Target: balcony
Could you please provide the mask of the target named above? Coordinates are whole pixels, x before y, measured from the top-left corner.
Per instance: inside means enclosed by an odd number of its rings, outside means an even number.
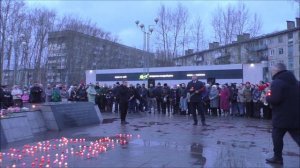
[[[266,56],[261,56],[253,55],[249,57],[248,56],[247,62],[250,63],[259,63],[263,61],[268,61],[268,57]]]
[[[268,49],[268,46],[265,44],[257,46],[252,46],[246,47],[246,50],[250,52],[256,52],[266,50]]]
[[[219,64],[230,64],[230,60],[231,56],[229,53],[225,53],[223,54],[219,57],[214,60],[214,63],[218,65]]]
[[[203,55],[197,55],[194,60],[194,62],[199,63],[204,61]]]

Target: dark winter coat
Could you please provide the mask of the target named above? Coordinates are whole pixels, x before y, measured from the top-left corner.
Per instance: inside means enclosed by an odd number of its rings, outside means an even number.
[[[204,82],[198,81],[192,81],[190,82],[189,82],[186,89],[187,89],[187,92],[189,92],[191,96],[190,98],[190,102],[201,102],[202,98],[202,95],[201,97],[203,90],[204,92],[205,87],[203,83]],[[190,91],[191,88],[195,89],[192,91]],[[198,91],[198,93],[195,92]]]
[[[150,87],[148,90],[148,97],[151,98],[155,98],[155,88],[154,87]]]
[[[33,103],[41,103],[42,101],[42,94],[43,90],[42,88],[38,86],[35,86],[31,88],[30,93],[30,102]]]
[[[289,71],[283,71],[279,72],[273,76],[273,81],[271,85],[271,95],[266,98],[267,102],[272,105],[272,121],[273,127],[280,128],[300,128],[300,124],[299,93],[299,86],[298,82],[293,74]]]
[[[4,92],[2,88],[1,87],[0,85],[0,108],[1,110],[3,105],[4,99]]]
[[[156,99],[157,98],[161,98],[162,96],[162,88],[163,87],[159,86],[157,87],[156,87],[154,91]]]
[[[186,98],[187,96],[187,92],[185,87],[180,87],[179,89],[179,93],[180,97]]]
[[[13,96],[12,96],[10,91],[2,91],[1,96],[1,101],[0,99],[1,107],[2,108],[4,108],[5,109],[11,106],[13,106]]]
[[[130,97],[130,90],[127,86],[121,85],[120,86],[118,90],[118,94],[117,92],[118,96],[117,96],[118,98],[120,103],[128,103],[128,101]]]

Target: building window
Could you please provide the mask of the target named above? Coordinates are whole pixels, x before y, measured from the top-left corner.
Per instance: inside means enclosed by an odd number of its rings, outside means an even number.
[[[293,45],[289,45],[288,48],[288,56],[291,57],[293,56]]]
[[[273,42],[274,41],[270,38],[268,41],[268,43],[270,46]]]
[[[273,56],[274,54],[274,49],[271,49],[270,51],[270,55]]]
[[[288,67],[289,70],[292,70],[294,68],[293,63],[289,62]]]
[[[283,42],[283,38],[284,37],[280,36],[278,38],[278,43],[282,43]]]
[[[259,42],[261,46],[264,45],[264,41],[262,40],[259,41]]]
[[[279,48],[278,51],[279,51],[279,55],[283,54],[283,48]]]
[[[293,32],[289,32],[291,33],[288,33],[288,39],[292,39],[293,37]]]

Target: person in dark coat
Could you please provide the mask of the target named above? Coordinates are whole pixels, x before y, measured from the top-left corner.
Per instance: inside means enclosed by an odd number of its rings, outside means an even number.
[[[0,87],[0,109],[4,108],[4,91],[2,87],[4,87],[2,84]]]
[[[168,85],[166,84],[168,83],[165,83],[162,89],[162,114],[166,114],[167,112],[168,109],[168,114],[170,114],[170,89]]]
[[[180,114],[182,115],[186,115],[187,109],[188,111],[187,96],[186,87],[184,83],[182,83],[180,89],[179,87],[180,102]]]
[[[178,89],[177,85],[173,85],[175,86],[171,89],[170,94],[171,107],[173,111],[173,114],[175,114],[179,113],[179,104],[180,100],[179,87]]]
[[[87,101],[87,95],[86,88],[84,84],[80,84],[78,88],[76,93],[77,99],[77,101]]]
[[[133,86],[135,85],[130,84],[129,89],[129,95],[130,99],[128,101],[128,109],[129,113],[134,113],[138,112],[139,109],[137,107],[139,106],[137,105],[139,102],[137,89]]]
[[[99,83],[100,82],[96,82],[95,88],[96,92],[95,99],[95,105],[96,103],[99,109],[100,110],[101,110],[100,101],[100,97],[101,89]]]
[[[13,96],[11,95],[11,91],[5,86],[4,85],[2,89],[1,87],[0,94],[0,99],[1,109],[7,109],[9,107],[13,106]]]
[[[148,90],[145,85],[146,84],[142,84],[142,88],[141,86],[139,90],[138,90],[140,97],[140,111],[143,112],[143,111],[148,112],[148,102],[147,104],[148,100]]]
[[[128,108],[128,104],[130,97],[130,91],[128,87],[127,86],[127,81],[123,81],[121,85],[119,87],[118,91],[118,95],[117,97],[119,101],[119,106],[121,122],[122,125],[127,124],[129,123],[127,122],[126,121],[126,117]]]
[[[33,103],[41,103],[42,101],[42,96],[43,90],[38,83],[33,84],[35,85],[30,89],[30,102]]]
[[[117,113],[119,112],[119,100],[117,98],[118,92],[120,85],[118,81],[115,86],[114,86],[112,91],[114,96],[114,103],[115,105],[114,112]]]
[[[155,88],[154,92],[156,99],[157,107],[157,111],[159,114],[162,110],[163,97],[162,96],[162,87],[160,83],[159,82],[156,88]]]
[[[148,105],[149,113],[151,113],[151,109],[153,109],[153,113],[155,113],[156,105],[155,106],[156,101],[155,94],[155,89],[153,85],[154,84],[149,84],[148,95]]]
[[[272,106],[272,127],[273,125],[272,135],[274,156],[265,160],[269,163],[283,164],[282,152],[283,148],[283,138],[286,132],[289,132],[291,136],[296,142],[300,147],[300,126],[299,91],[299,85],[297,80],[292,72],[286,70],[286,65],[279,63],[272,67],[272,78],[273,80],[271,84],[271,92],[267,93],[266,101]]]
[[[202,95],[201,97],[203,90],[204,92],[205,87],[203,83],[202,82],[197,80],[197,76],[195,75],[192,76],[192,81],[188,83],[187,88],[186,88],[188,93],[189,91],[190,95],[190,98],[191,112],[193,116],[194,122],[193,126],[194,125],[197,125],[198,123],[196,112],[196,108],[198,112],[199,114],[200,112],[201,118],[202,126],[207,126],[207,124],[205,122],[205,118],[202,101]]]

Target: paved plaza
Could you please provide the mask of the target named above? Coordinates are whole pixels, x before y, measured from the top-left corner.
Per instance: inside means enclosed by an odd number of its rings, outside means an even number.
[[[174,115],[168,116],[160,114],[128,114],[128,120],[129,124],[121,126],[118,114],[103,113],[104,120],[103,124],[99,125],[69,129],[58,132],[49,132],[37,135],[34,139],[8,144],[1,149],[1,167],[110,167],[189,167],[281,167],[281,166],[264,163],[266,158],[272,156],[271,121],[267,120],[250,119],[234,117],[207,117],[207,122],[210,126],[205,127],[192,125],[193,121],[191,116],[182,116]],[[299,148],[288,134],[284,140],[285,141],[283,154],[284,162],[284,167],[299,167],[300,163],[300,155]]]

